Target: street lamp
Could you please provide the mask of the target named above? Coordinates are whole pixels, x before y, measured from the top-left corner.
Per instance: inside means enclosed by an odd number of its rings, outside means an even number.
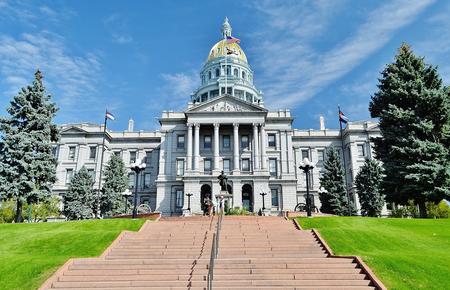
[[[137,199],[138,181],[139,174],[144,170],[145,170],[146,165],[141,159],[137,159],[135,162],[130,165],[131,169],[135,174],[135,183],[134,202],[133,209],[132,218],[135,219],[137,215]]]
[[[191,211],[190,204],[190,199],[193,194],[191,193],[187,193],[186,195],[188,198],[188,206],[187,210],[190,212]]]
[[[262,197],[262,204],[263,204],[262,209],[264,212],[265,208],[265,198],[264,198],[267,193],[265,192],[261,192],[260,194]]]
[[[299,166],[299,169],[303,170],[305,172],[306,176],[306,189],[307,193],[306,202],[307,216],[310,217],[311,217],[311,206],[310,199],[309,188],[310,170],[312,170],[314,168],[308,158],[305,157],[301,166]]]
[[[122,196],[124,197],[125,203],[125,207],[124,205],[125,210],[125,214],[127,213],[128,197],[132,195],[132,192],[128,189],[126,189],[123,193],[122,191]]]

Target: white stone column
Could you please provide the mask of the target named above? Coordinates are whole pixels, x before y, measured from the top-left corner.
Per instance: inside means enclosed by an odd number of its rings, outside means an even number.
[[[199,134],[200,130],[200,124],[197,123],[193,126],[195,126],[194,139],[194,170],[197,171],[199,170],[199,161],[200,155],[199,157],[200,142],[200,138]]]
[[[219,137],[219,130],[220,124],[218,123],[214,123],[214,170],[220,170],[219,163],[219,142],[220,144]]]
[[[239,132],[238,134],[239,129],[239,125],[238,123],[234,123],[233,126],[233,140],[234,144],[233,149],[233,158],[234,156],[233,165],[233,171],[238,172],[239,170]]]
[[[259,158],[258,133],[258,125],[257,123],[253,123],[253,170],[259,169]]]
[[[187,153],[186,170],[188,170],[188,171],[192,169],[192,140],[192,135],[193,131],[192,126],[194,126],[190,123],[187,124],[188,129],[187,134]]]
[[[267,163],[266,148],[267,144],[266,138],[265,125],[263,124],[261,124],[261,129],[260,127],[261,133],[260,131],[261,137],[261,145],[260,143],[261,149],[261,169],[265,170],[266,168],[267,170]]]

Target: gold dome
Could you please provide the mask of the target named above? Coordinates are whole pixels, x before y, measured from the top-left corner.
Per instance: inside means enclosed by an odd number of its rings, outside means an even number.
[[[237,58],[243,61],[247,62],[247,58],[244,52],[240,46],[236,43],[227,44],[226,40],[222,40],[218,42],[211,48],[211,49],[207,60],[210,61],[216,58],[221,57],[227,56],[227,50],[232,52],[232,54],[228,54],[229,57],[232,57]]]

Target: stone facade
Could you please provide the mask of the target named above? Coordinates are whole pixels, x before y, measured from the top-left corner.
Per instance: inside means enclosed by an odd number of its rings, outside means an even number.
[[[226,19],[222,29],[223,40],[214,45],[200,75],[202,81],[198,90],[191,95],[191,100],[183,112],[163,111],[160,119],[161,129],[155,132],[134,132],[132,119],[127,130],[123,132],[106,131],[105,142],[105,165],[111,154],[119,154],[128,166],[136,159],[146,158],[147,167],[140,177],[138,187],[139,203],[146,203],[154,210],[160,211],[165,215],[178,215],[188,208],[187,193],[192,193],[190,208],[192,213],[202,213],[202,204],[207,196],[213,198],[220,192],[217,176],[223,171],[228,175],[229,193],[233,196],[228,202],[228,207],[244,207],[255,212],[263,208],[262,192],[266,193],[264,203],[266,209],[270,209],[272,214],[279,214],[283,211],[292,211],[298,203],[306,201],[306,175],[298,168],[306,156],[315,165],[311,176],[310,190],[315,205],[320,208],[319,193],[319,179],[328,147],[335,147],[345,156],[347,184],[352,197],[357,201],[353,184],[353,180],[365,159],[373,156],[370,138],[379,135],[378,125],[372,121],[349,122],[343,131],[344,150],[342,150],[340,130],[327,130],[321,117],[320,130],[300,130],[292,128],[293,118],[288,110],[271,111],[265,108],[261,92],[253,86],[253,75],[244,52],[237,43],[228,43],[225,38],[231,35],[231,27]],[[103,126],[88,124],[69,124],[62,126],[61,141],[54,147],[59,161],[57,172],[58,180],[54,187],[54,192],[59,194],[65,191],[71,174],[84,165],[91,171],[96,181],[94,185],[98,188],[103,130]],[[134,178],[130,175],[130,188],[134,189]]]

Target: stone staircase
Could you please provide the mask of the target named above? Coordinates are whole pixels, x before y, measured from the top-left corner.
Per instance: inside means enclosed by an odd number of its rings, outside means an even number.
[[[298,231],[292,222],[279,217],[239,217],[227,216],[222,219],[219,237],[219,252],[214,264],[213,289],[244,289],[248,290],[267,289],[376,289],[366,275],[354,260],[329,257],[325,250],[311,231]],[[147,222],[139,232],[123,232],[113,243],[100,258],[71,259],[39,289],[94,289],[98,290],[111,289],[190,289],[195,290],[206,289],[213,237],[217,224],[217,218],[193,217],[189,218],[163,218],[157,222]]]

